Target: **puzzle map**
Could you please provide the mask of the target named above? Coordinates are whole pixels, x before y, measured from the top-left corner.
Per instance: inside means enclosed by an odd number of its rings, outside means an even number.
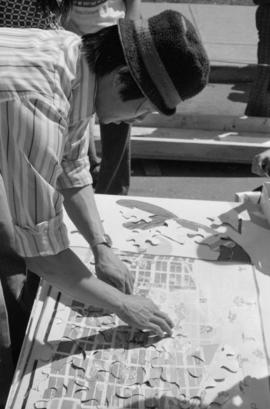
[[[120,256],[129,261],[131,271],[136,277],[136,293],[152,297],[173,319],[175,326],[173,336],[161,339],[146,332],[132,330],[116,317],[90,308],[71,300],[47,286],[46,302],[40,320],[47,316],[46,326],[38,329],[31,353],[31,358],[26,364],[22,387],[14,399],[22,402],[22,409],[124,408],[158,408],[235,407],[225,405],[237,398],[244,402],[247,408],[265,408],[270,404],[268,383],[262,380],[259,390],[253,385],[251,375],[263,379],[268,373],[256,293],[251,294],[254,284],[253,267],[244,264],[235,268],[224,265],[222,275],[227,277],[217,294],[210,294],[208,286],[203,284],[206,279],[219,286],[214,264],[197,260],[163,256],[137,255],[127,253]],[[236,282],[239,274],[246,279],[247,285],[234,293],[231,288]],[[215,314],[212,307],[216,303]],[[260,400],[264,406],[259,405]]]
[[[34,325],[30,325],[19,365],[6,409],[191,409],[196,408],[221,409],[265,409],[270,407],[268,348],[265,333],[257,271],[250,262],[249,255],[235,242],[222,232],[223,221],[239,233],[239,222],[236,212],[229,212],[222,219],[208,218],[208,224],[194,223],[187,219],[177,217],[164,209],[136,201],[137,210],[127,213],[126,207],[134,207],[134,201],[125,201],[125,205],[117,203],[122,231],[113,241],[124,251],[116,250],[119,256],[127,265],[135,278],[135,294],[150,297],[174,322],[173,336],[160,338],[150,333],[130,328],[116,316],[74,301],[43,281],[32,315]],[[70,232],[74,246],[93,271],[91,255],[83,240],[71,225]],[[136,230],[146,233],[137,238]]]

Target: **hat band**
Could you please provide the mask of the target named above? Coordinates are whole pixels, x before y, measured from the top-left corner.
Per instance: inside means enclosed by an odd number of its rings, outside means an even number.
[[[162,97],[168,108],[175,108],[181,99],[161,59],[160,58],[152,38],[147,20],[139,19],[141,20],[135,20],[134,23],[135,31],[138,37],[138,43],[141,57],[150,76],[154,84]]]

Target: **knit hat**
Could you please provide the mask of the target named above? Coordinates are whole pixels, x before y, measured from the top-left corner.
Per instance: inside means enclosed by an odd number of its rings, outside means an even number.
[[[147,19],[134,20],[120,19],[118,25],[120,38],[127,64],[136,83],[142,92],[160,112],[166,115],[173,115],[180,101],[190,98],[200,92],[207,85],[210,67],[208,57],[200,39],[192,23],[180,13],[172,10],[167,10]]]

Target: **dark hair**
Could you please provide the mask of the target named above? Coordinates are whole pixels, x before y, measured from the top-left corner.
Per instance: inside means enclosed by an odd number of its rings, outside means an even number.
[[[121,84],[120,95],[124,101],[125,101],[144,97],[142,93],[133,79],[127,66],[119,37],[117,25],[107,27],[94,34],[87,34],[82,37],[82,49],[90,69],[96,73],[96,75],[102,77],[119,67],[123,66],[119,73],[119,77]]]

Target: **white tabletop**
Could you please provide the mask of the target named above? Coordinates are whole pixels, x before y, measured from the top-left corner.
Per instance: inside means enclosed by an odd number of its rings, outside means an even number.
[[[192,399],[194,405],[200,402],[211,407],[261,409],[270,408],[269,379],[269,361],[270,329],[268,316],[269,306],[270,280],[268,272],[268,245],[270,241],[270,232],[266,219],[253,207],[246,208],[238,203],[97,195],[96,199],[105,231],[111,236],[115,250],[136,276],[135,292],[149,296],[174,319],[175,327],[173,337],[150,342],[151,336],[144,344],[129,340],[134,331],[110,315],[94,321],[86,307],[75,302],[44,282],[41,287],[32,313],[22,352],[6,408],[86,409],[95,408],[147,408],[154,399],[157,408],[188,408]],[[65,216],[72,247],[82,260],[90,266],[91,253],[89,247],[69,219]],[[120,344],[129,333],[128,346]],[[104,366],[93,372],[97,363]],[[135,378],[130,377],[132,369],[137,374]]]

